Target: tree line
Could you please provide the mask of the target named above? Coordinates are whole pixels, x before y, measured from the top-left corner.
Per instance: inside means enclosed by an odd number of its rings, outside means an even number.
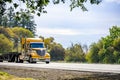
[[[109,29],[110,34],[108,36],[104,37],[103,37],[96,43],[91,44],[90,49],[87,55],[86,56],[87,61],[91,63],[120,63],[120,27],[114,26],[113,27]]]
[[[59,57],[61,56],[59,55],[64,56],[60,59],[65,61],[68,62],[80,62],[95,63],[103,63],[107,64],[105,63],[114,64],[112,63],[117,64],[119,64],[120,62],[120,27],[116,26],[112,26],[109,30],[109,35],[105,36],[107,37],[102,37],[99,41],[95,43],[95,42],[90,45],[89,48],[89,50],[87,46],[88,45],[82,45],[78,43],[74,44],[71,44],[71,46],[67,48],[62,50],[62,49],[60,50],[64,52],[61,52],[56,48],[54,49],[55,53],[53,52],[50,53],[53,54],[53,53],[56,55],[52,55],[55,59],[55,57]],[[59,54],[59,52],[61,53],[64,55]],[[58,48],[59,50],[60,48],[60,47]]]
[[[114,26],[113,27],[109,29],[110,34],[105,37],[103,37],[96,43],[92,43],[88,49],[87,45],[82,45],[78,43],[74,44],[71,44],[71,46],[67,48],[65,48],[59,43],[55,42],[54,38],[52,37],[44,38],[46,37],[40,36],[38,37],[41,38],[44,40],[45,46],[48,50],[51,56],[51,60],[55,61],[59,61],[74,62],[80,62],[97,63],[115,63],[119,64],[120,62],[120,27]],[[0,54],[3,53],[13,51],[19,51],[20,46],[21,45],[17,43],[19,42],[22,37],[34,37],[34,34],[29,30],[21,27],[7,28],[0,27]]]

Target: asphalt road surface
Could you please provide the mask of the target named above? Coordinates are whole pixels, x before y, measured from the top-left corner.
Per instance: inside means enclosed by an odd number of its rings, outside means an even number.
[[[116,73],[120,73],[120,65],[110,64],[89,64],[75,63],[55,63],[51,62],[50,64],[47,64],[43,62],[39,62],[35,64],[30,64],[26,62],[24,63],[11,63],[5,62],[1,63],[0,61],[0,66],[12,66],[19,67],[23,67],[28,68],[26,67],[33,68],[41,68],[56,69],[71,70],[80,71],[84,71],[97,72],[101,72]]]

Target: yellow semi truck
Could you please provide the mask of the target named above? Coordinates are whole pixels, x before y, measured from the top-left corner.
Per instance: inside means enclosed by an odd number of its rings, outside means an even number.
[[[1,61],[6,60],[10,62],[16,62],[23,63],[23,61],[28,61],[30,63],[35,63],[42,60],[43,61],[45,61],[47,65],[50,61],[50,55],[51,54],[47,53],[47,48],[45,48],[44,43],[44,41],[40,38],[22,38],[21,41],[21,53],[15,52],[8,53],[6,54],[0,55],[0,62],[3,62]]]

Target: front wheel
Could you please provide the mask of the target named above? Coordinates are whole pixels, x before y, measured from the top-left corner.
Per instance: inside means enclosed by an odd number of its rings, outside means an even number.
[[[49,64],[51,62],[47,61],[46,60],[46,64]]]

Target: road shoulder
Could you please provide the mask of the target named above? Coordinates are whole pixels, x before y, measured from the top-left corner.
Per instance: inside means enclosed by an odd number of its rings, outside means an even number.
[[[58,69],[60,70],[55,69],[51,69],[35,68],[27,68],[21,67],[5,66],[0,66],[0,71],[3,71],[8,73],[19,77],[23,77],[28,78],[28,77],[31,78],[45,80],[82,80],[80,79],[89,80],[119,80],[120,78],[120,74],[106,73],[90,72],[76,71],[62,70]]]

